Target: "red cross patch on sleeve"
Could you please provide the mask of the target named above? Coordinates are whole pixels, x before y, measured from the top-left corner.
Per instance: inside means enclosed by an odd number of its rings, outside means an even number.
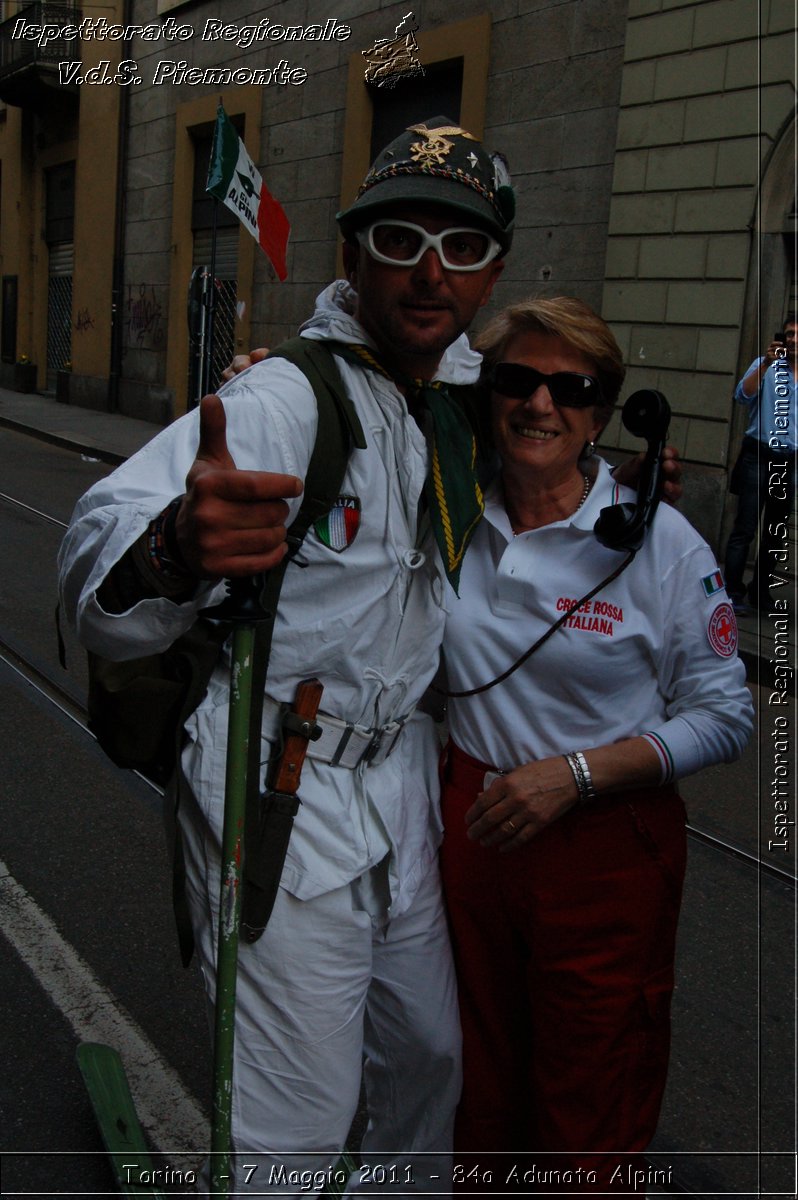
[[[707,632],[708,639],[713,650],[721,657],[730,657],[735,653],[738,643],[738,632],[735,614],[732,605],[724,602],[718,605],[710,615]]]

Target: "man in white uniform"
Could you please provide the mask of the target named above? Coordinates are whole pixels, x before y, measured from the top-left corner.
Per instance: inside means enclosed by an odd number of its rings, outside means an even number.
[[[406,131],[379,155],[351,208],[340,214],[347,279],[323,291],[302,336],[333,344],[336,365],[365,432],[367,448],[352,451],[337,509],[347,509],[338,539],[319,521],[285,575],[268,673],[263,759],[269,757],[280,702],[292,700],[299,680],[315,675],[323,682],[322,740],[311,747],[302,778],[300,805],[275,907],[263,937],[240,950],[235,1049],[233,1127],[239,1193],[301,1190],[280,1172],[323,1169],[337,1158],[357,1107],[363,1054],[370,1121],[361,1148],[393,1165],[383,1179],[391,1194],[447,1188],[447,1170],[435,1155],[414,1157],[412,1151],[447,1151],[461,1082],[456,996],[438,878],[437,743],[433,729],[414,710],[436,668],[444,617],[445,569],[455,584],[467,538],[479,515],[480,492],[448,501],[450,482],[464,479],[456,447],[472,447],[471,430],[442,385],[475,383],[480,361],[463,334],[490,296],[511,240],[514,198],[506,176],[473,136],[442,117]],[[165,650],[222,593],[221,579],[264,571],[283,557],[285,526],[294,516],[316,433],[316,401],[304,374],[282,359],[261,362],[162,433],[79,502],[60,554],[62,602],[87,648],[116,661]],[[225,652],[188,727],[182,766],[194,796],[178,813],[187,867],[187,895],[209,1001],[213,1002],[229,668]],[[432,448],[439,487],[422,501]],[[439,560],[430,528],[442,534]]]

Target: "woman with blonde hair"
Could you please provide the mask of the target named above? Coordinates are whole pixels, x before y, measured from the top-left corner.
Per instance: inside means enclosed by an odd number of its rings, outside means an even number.
[[[685,775],[740,754],[752,727],[752,707],[736,648],[734,616],[710,549],[678,511],[661,505],[638,551],[608,548],[593,533],[601,509],[634,497],[591,452],[617,401],[625,373],[620,349],[604,321],[576,298],[526,300],[500,313],[475,343],[483,354],[501,474],[486,495],[485,515],[464,560],[459,597],[450,600],[444,649],[448,677],[450,742],[444,772],[442,870],[455,950],[464,1040],[464,1090],[457,1123],[457,1150],[560,1152],[538,1167],[583,1168],[581,1190],[635,1190],[615,1173],[621,1156],[646,1148],[655,1130],[667,1071],[675,939],[685,862],[685,814],[674,782]]]

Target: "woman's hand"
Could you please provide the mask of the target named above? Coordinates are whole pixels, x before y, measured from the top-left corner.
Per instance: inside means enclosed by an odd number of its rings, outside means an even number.
[[[678,450],[672,445],[666,445],[661,456],[661,475],[663,491],[663,500],[673,505],[678,503],[683,493],[682,477],[683,469]],[[613,477],[619,483],[636,489],[645,458],[645,452],[641,452],[613,468]]]
[[[663,498],[666,502],[674,505],[678,503],[682,496],[683,489],[682,482],[683,467],[679,457],[679,453],[675,446],[668,445],[664,447],[661,459]]]
[[[236,375],[268,357],[269,349],[265,347],[252,349],[248,354],[235,356],[231,364],[222,372],[222,382],[228,382],[233,379]]]
[[[465,817],[468,827],[468,837],[487,847],[495,847],[504,852],[520,849],[544,828],[561,816],[577,802],[578,791],[574,777],[564,757],[560,756],[528,763],[494,779],[487,790],[481,793]]]
[[[535,836],[577,803],[579,792],[573,773],[563,755],[527,763],[494,779],[486,790],[480,794],[465,816],[468,837],[484,846],[498,848],[501,853],[522,848]],[[597,795],[639,787],[657,786],[661,781],[661,765],[656,751],[646,737],[636,736],[583,751]]]

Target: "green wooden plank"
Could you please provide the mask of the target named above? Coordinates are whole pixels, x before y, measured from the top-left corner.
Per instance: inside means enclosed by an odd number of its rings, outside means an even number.
[[[148,1183],[133,1182],[142,1174],[153,1179],[155,1169],[149,1156],[144,1135],[137,1116],[122,1061],[117,1051],[111,1047],[97,1043],[82,1043],[77,1049],[77,1060],[84,1079],[104,1144],[112,1161],[115,1177],[123,1195],[166,1200],[165,1194]],[[131,1169],[131,1164],[136,1164],[136,1169]]]

